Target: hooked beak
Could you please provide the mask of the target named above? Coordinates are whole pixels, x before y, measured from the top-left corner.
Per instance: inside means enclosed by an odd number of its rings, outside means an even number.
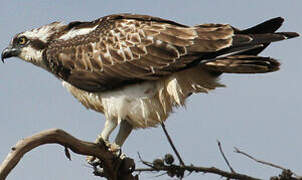
[[[20,50],[11,46],[9,46],[3,50],[1,55],[1,59],[4,64],[4,59],[12,57],[15,57],[19,55],[20,54]]]

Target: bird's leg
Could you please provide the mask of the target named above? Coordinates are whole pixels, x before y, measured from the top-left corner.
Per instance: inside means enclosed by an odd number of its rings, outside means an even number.
[[[120,123],[120,127],[117,135],[115,139],[114,143],[110,144],[108,141],[109,136],[110,134],[116,126],[116,123],[114,126],[111,131],[109,128],[111,123],[106,121],[104,130],[103,130],[101,134],[97,140],[98,143],[103,142],[105,142],[107,147],[109,148],[109,151],[114,152],[116,156],[115,157],[113,160],[113,167],[116,168],[120,166],[122,161],[120,160],[124,160],[125,157],[126,159],[126,155],[121,153],[121,147],[131,132],[133,128],[133,126],[125,120],[121,120]],[[95,168],[95,172],[99,172],[98,167],[102,169],[102,164],[100,160],[95,158],[91,159],[87,159],[88,163],[92,165]],[[108,129],[105,128],[108,127]]]
[[[126,120],[121,120],[120,123],[120,127],[117,135],[113,144],[111,144],[110,149],[111,147],[111,151],[116,152],[116,159],[113,159],[113,167],[115,168],[119,167],[121,162],[120,160],[124,160],[126,159],[126,155],[122,153],[121,147],[124,143],[127,138],[130,134],[133,128],[133,126]]]
[[[126,120],[122,120],[120,124],[120,128],[118,133],[115,139],[114,143],[118,149],[116,150],[120,150],[120,148],[123,144],[127,138],[130,134],[133,128],[133,126]],[[125,158],[125,155],[121,155],[124,156]],[[121,158],[123,158],[122,156]]]
[[[107,141],[108,142],[109,141],[109,137],[112,132],[116,127],[117,126],[117,122],[115,120],[107,119],[105,123],[104,127],[101,133],[96,140],[96,143],[99,143],[105,141],[105,142]]]
[[[117,125],[117,121],[111,119],[107,119],[105,123],[104,127],[101,133],[97,138],[95,142],[96,143],[105,143],[106,146],[110,149],[109,137],[112,132],[116,127]],[[91,164],[93,164],[96,159],[95,157],[90,156],[89,155],[86,159],[87,162]]]
[[[133,128],[133,126],[126,120],[122,120],[120,124],[120,128],[118,133],[116,137],[114,142],[116,142],[114,143],[121,147],[131,132]]]

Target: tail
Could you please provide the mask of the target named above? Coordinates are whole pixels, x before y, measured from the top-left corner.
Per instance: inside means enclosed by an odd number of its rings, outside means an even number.
[[[279,70],[280,63],[274,59],[267,57],[263,57],[251,55],[237,55],[235,56],[229,56],[215,59],[204,64],[208,70],[215,72],[228,73],[264,73],[271,72]]]
[[[283,18],[279,17],[267,21],[248,29],[242,30],[233,27],[234,33],[233,39],[232,46],[221,50],[207,57],[209,60],[201,62],[205,68],[217,73],[264,73],[271,72],[279,70],[280,63],[277,60],[267,57],[256,56],[262,51],[272,42],[274,42],[292,38],[300,36],[299,34],[294,32],[274,32],[280,28],[284,20]]]

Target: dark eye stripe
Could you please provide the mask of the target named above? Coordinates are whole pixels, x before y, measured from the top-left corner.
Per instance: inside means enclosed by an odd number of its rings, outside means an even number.
[[[39,50],[45,49],[47,47],[47,43],[44,42],[38,39],[29,39],[24,36],[17,35],[17,37],[16,35],[14,39],[13,37],[12,44],[15,46],[20,46],[19,41],[21,37],[25,37],[27,41],[30,41],[24,44],[30,44],[34,49]]]
[[[47,47],[47,43],[45,43],[42,41],[38,39],[32,39],[34,40],[30,40],[30,43],[33,48],[37,50],[41,50],[46,48]]]

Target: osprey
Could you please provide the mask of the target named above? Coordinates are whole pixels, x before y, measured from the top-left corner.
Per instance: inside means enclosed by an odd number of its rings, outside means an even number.
[[[274,58],[258,56],[270,43],[299,36],[296,32],[275,32],[282,24],[283,18],[279,17],[272,19],[248,29],[240,30],[228,24],[207,24],[188,26],[164,19],[144,15],[121,14],[107,16],[90,22],[72,22],[66,25],[56,22],[34,29],[17,34],[12,40],[9,45],[2,53],[2,62],[5,58],[18,57],[37,66],[41,67],[53,74],[62,81],[64,87],[87,108],[103,113],[106,118],[105,126],[96,142],[103,140],[107,141],[112,131],[120,124],[120,128],[114,143],[121,147],[132,129],[154,127],[167,119],[173,108],[184,105],[186,99],[193,93],[205,93],[225,85],[218,83],[218,77],[223,73],[264,73],[277,71],[280,64]]]

